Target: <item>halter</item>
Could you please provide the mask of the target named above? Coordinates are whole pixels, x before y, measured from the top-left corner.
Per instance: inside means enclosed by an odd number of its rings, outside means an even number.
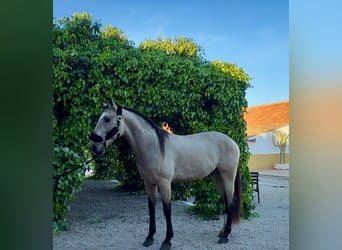
[[[94,142],[103,143],[105,146],[106,148],[106,141],[112,139],[117,133],[119,138],[120,134],[120,132],[119,132],[122,116],[122,107],[119,105],[117,105],[117,125],[114,127],[106,134],[104,138],[92,132],[89,137],[90,140]]]

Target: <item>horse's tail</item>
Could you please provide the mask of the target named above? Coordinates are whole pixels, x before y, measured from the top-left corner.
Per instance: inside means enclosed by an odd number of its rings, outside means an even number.
[[[233,217],[232,221],[235,225],[235,223],[239,223],[241,215],[241,209],[242,203],[241,205],[242,199],[241,200],[242,193],[241,195],[242,190],[241,185],[240,166],[240,164],[238,164],[236,176],[234,185],[235,185],[234,189],[233,208]]]

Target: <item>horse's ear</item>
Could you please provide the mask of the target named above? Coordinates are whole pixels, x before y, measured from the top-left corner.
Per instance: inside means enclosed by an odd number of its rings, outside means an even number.
[[[110,106],[106,103],[103,103],[102,108],[104,109],[108,109],[109,107]]]
[[[109,107],[113,109],[114,110],[118,109],[117,108],[117,106],[109,97],[108,102]]]
[[[109,98],[108,101],[108,103],[112,108],[114,105],[113,101]]]

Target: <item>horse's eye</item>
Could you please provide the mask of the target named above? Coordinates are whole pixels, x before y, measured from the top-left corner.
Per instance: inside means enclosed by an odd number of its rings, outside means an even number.
[[[110,118],[106,117],[105,116],[104,120],[106,123],[110,122]]]

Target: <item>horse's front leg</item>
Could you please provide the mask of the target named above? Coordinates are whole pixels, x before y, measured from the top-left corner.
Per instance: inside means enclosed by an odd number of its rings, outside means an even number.
[[[163,210],[166,221],[167,229],[166,233],[166,237],[163,242],[161,247],[160,250],[167,250],[171,248],[171,239],[173,236],[173,230],[171,218],[171,184],[172,183],[168,182],[159,186],[160,190],[161,197],[163,204]]]
[[[147,246],[145,247],[152,245],[154,241],[154,238],[153,238],[156,231],[155,211],[156,202],[157,190],[157,186],[145,182],[144,181],[148,196],[148,205],[150,222],[149,223],[149,233],[145,240],[143,244],[143,246]]]

